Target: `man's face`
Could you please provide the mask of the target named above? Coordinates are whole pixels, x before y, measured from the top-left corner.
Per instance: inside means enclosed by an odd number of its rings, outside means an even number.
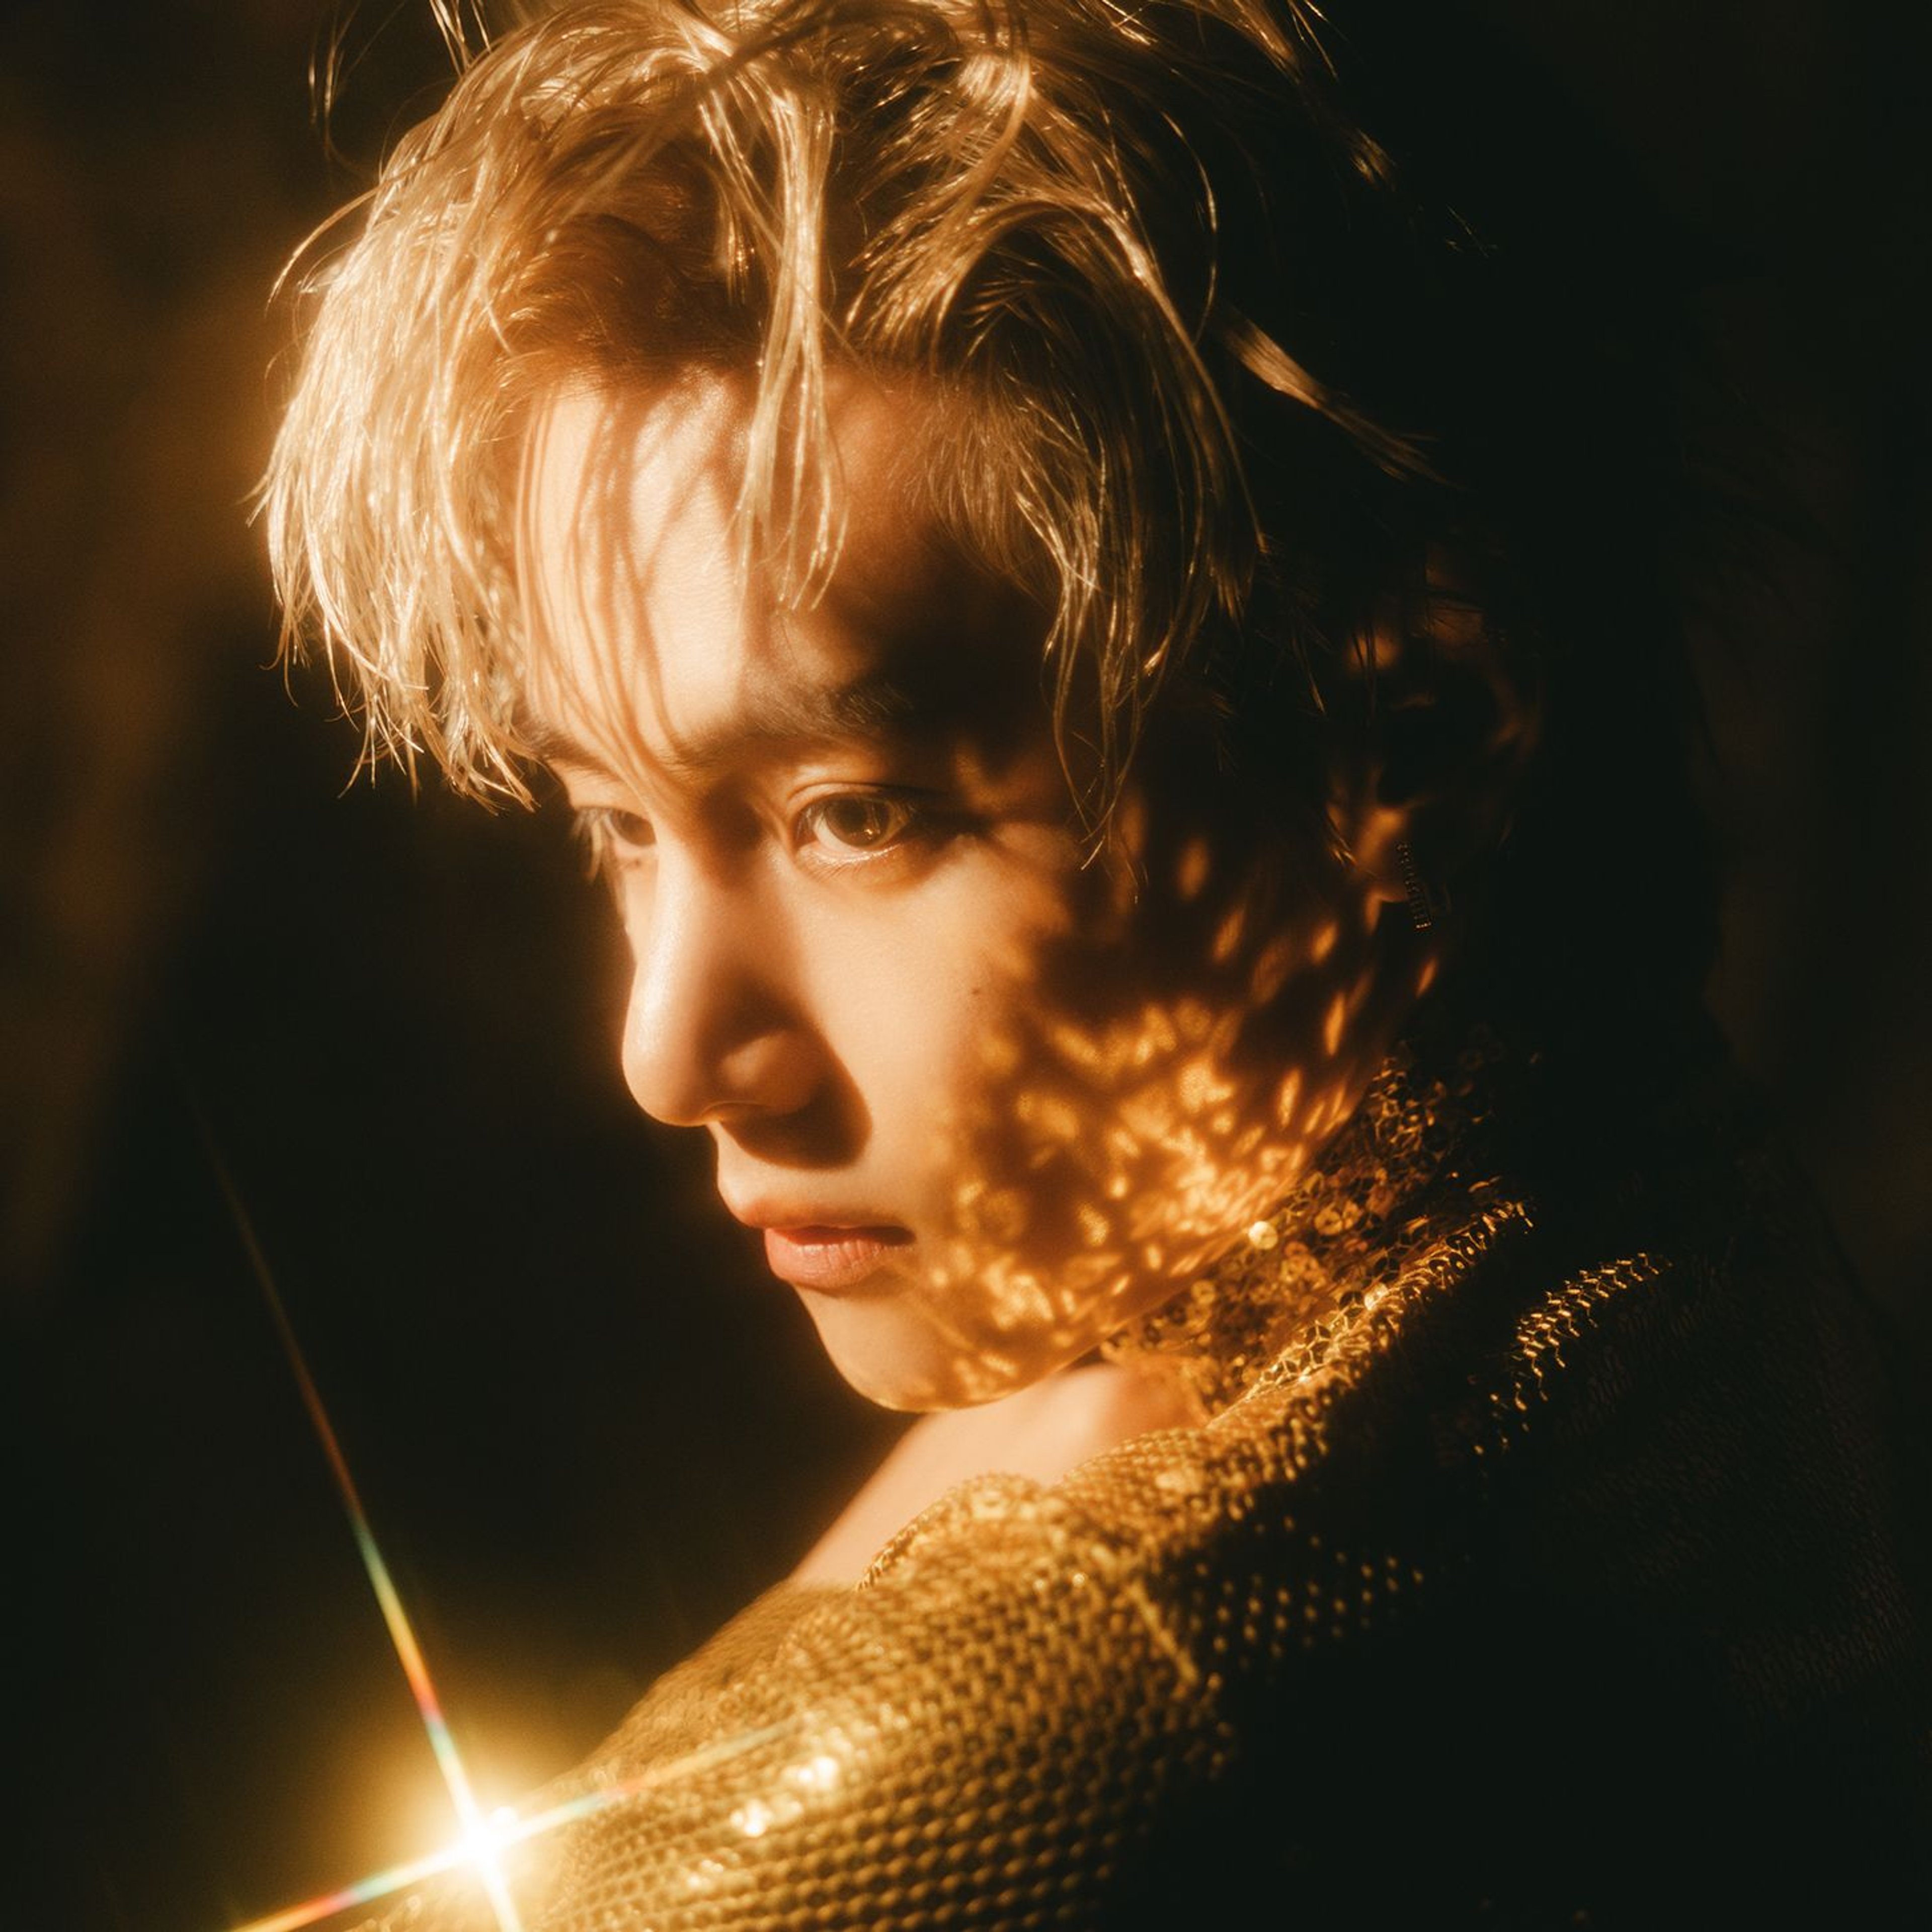
[[[924,418],[916,394],[847,387],[833,418],[846,522],[836,568],[817,601],[786,609],[761,569],[741,568],[732,524],[745,409],[734,385],[702,379],[649,394],[561,394],[536,422],[524,517],[524,580],[537,646],[525,695],[530,737],[554,766],[607,858],[634,962],[623,1052],[628,1084],[648,1113],[710,1134],[725,1206],[764,1234],[770,1264],[801,1294],[840,1371],[876,1401],[920,1408],[991,1399],[1060,1367],[1184,1283],[1278,1196],[1354,1098],[1383,1044],[1367,893],[1314,886],[1273,860],[1232,862],[1204,769],[1130,796],[1113,862],[1087,865],[1042,686],[1040,614],[1020,595],[968,567],[894,479]]]

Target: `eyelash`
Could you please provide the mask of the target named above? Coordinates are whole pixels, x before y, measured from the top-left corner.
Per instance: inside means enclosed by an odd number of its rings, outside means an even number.
[[[884,857],[927,828],[930,812],[920,802],[901,795],[879,792],[844,791],[812,800],[797,812],[793,823],[794,843],[801,850],[819,844],[842,856],[822,857],[819,863],[841,867],[866,863]],[[574,815],[574,830],[594,873],[614,872],[635,862],[656,844],[655,832],[642,815],[613,806],[594,806],[578,808]],[[840,837],[830,832],[830,815],[842,808],[856,808],[885,821],[863,837]],[[848,833],[864,830],[848,826]]]
[[[794,842],[801,848],[820,842],[843,856],[824,859],[821,862],[842,866],[868,862],[892,852],[924,829],[928,814],[920,804],[903,796],[887,793],[848,791],[812,800],[797,814],[794,826]],[[848,827],[848,832],[858,830],[860,836],[840,836],[831,832],[830,815],[838,810],[854,808],[884,823],[875,830]],[[821,842],[813,837],[818,832],[830,834]]]
[[[612,876],[655,843],[655,836],[648,822],[638,814],[610,806],[590,806],[578,808],[574,814],[574,830],[592,876]],[[622,828],[634,828],[635,836],[627,836]]]

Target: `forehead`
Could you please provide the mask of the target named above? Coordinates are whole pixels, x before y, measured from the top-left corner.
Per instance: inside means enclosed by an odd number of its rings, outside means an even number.
[[[929,444],[929,408],[918,395],[849,384],[835,396],[831,417],[836,562],[809,596],[790,597],[778,574],[749,554],[738,511],[746,460],[746,407],[741,388],[722,378],[705,377],[651,389],[561,392],[536,413],[524,473],[518,564],[530,646],[524,700],[536,741],[568,737],[607,764],[674,769],[698,763],[722,736],[803,736],[882,731],[936,712],[961,716],[986,708],[1012,681],[988,673],[1031,659],[1040,632],[1018,593],[966,565],[910,485],[907,452]]]

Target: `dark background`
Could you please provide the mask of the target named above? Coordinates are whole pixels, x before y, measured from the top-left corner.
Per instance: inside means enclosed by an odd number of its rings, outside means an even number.
[[[614,1065],[620,973],[608,925],[560,824],[349,779],[356,742],[320,678],[270,672],[274,623],[245,500],[266,450],[286,323],[268,304],[279,262],[434,95],[442,59],[423,4],[358,20],[332,159],[310,117],[308,64],[328,28],[313,0],[182,0],[128,16],[45,3],[0,12],[0,706],[5,1312],[12,1681],[25,1885],[0,1905],[9,1925],[216,1932],[447,1838],[437,1778],[215,1177],[212,1143],[252,1215],[486,1797],[502,1799],[568,1762],[654,1675],[794,1561],[892,1431],[823,1364],[802,1316],[710,1204],[705,1156],[636,1119]],[[1932,1346],[1932,1011],[1929,523],[1932,386],[1924,356],[1928,35],[1922,10],[1732,0],[1499,0],[1490,10],[1684,218],[1737,262],[1708,302],[1728,368],[1780,433],[1784,479],[1817,526],[1705,654],[1730,890],[1714,1004],[1780,1109],[1919,1388]]]

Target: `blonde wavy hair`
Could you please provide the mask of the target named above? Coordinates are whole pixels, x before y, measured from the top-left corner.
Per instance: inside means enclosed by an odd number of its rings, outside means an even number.
[[[1254,399],[1288,412],[1337,425],[1351,457],[1400,473],[1416,459],[1292,356],[1237,285],[1276,286],[1270,214],[1240,213],[1232,276],[1229,206],[1253,200],[1270,168],[1228,129],[1289,125],[1331,194],[1376,192],[1386,164],[1333,107],[1330,74],[1300,8],[1262,0],[1196,0],[1136,8],[1088,0],[596,0],[548,10],[470,55],[445,104],[395,147],[346,245],[313,243],[296,284],[307,313],[298,369],[263,490],[268,542],[291,647],[318,640],[366,725],[370,754],[438,760],[464,789],[526,797],[514,702],[530,647],[514,578],[518,462],[533,408],[565,382],[644,383],[698,367],[736,373],[752,387],[740,527],[793,599],[809,599],[836,557],[842,521],[828,458],[827,383],[840,369],[926,378],[948,397],[946,459],[927,464],[932,508],[976,562],[1028,590],[1048,615],[1046,676],[1063,734],[1077,683],[1093,812],[1105,817],[1156,693],[1213,628],[1242,617],[1268,534],[1252,486]]]

